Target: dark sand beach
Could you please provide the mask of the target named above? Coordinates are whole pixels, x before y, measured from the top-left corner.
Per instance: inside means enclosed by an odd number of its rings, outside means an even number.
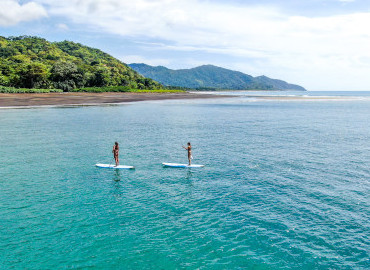
[[[212,98],[216,98],[220,96],[208,94],[199,94],[186,92],[184,93],[58,93],[26,94],[0,94],[0,107],[17,107],[40,106],[53,106],[76,105],[90,105],[131,102],[140,101],[162,100],[175,99],[189,99]]]
[[[117,93],[107,92],[105,93],[46,93],[16,94],[0,93],[0,108],[13,108],[46,106],[67,106],[113,104],[130,102],[162,100],[187,99],[202,99],[215,98],[238,97],[234,95],[218,95],[203,93],[186,92],[182,93]],[[249,96],[244,96],[251,99],[276,101],[296,101],[335,100],[356,100],[360,97],[334,96],[266,96],[253,95]]]

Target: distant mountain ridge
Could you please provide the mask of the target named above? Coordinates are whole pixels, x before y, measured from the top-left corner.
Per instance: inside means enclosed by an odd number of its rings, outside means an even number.
[[[141,63],[128,64],[133,69],[144,76],[152,79],[166,86],[173,86],[197,89],[213,89],[244,90],[293,90],[306,91],[306,89],[299,85],[291,84],[281,80],[273,79],[263,76],[254,77],[250,75],[237,71],[235,71],[211,65],[205,65],[189,69],[172,70],[162,66],[152,66]]]

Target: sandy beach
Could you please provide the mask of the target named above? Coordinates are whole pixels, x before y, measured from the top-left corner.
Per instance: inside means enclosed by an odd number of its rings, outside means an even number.
[[[239,97],[235,95],[219,95],[204,93],[185,92],[183,93],[116,93],[108,92],[106,93],[46,93],[38,94],[34,93],[30,94],[10,94],[0,93],[0,108],[18,108],[27,107],[50,106],[71,106],[86,105],[115,104],[129,102],[146,101],[163,100],[186,99],[203,99],[214,98]],[[301,101],[338,100],[356,100],[363,99],[363,97],[333,96],[273,96],[251,95],[249,96],[243,96],[252,100],[271,101]]]
[[[189,93],[184,93],[60,93],[26,94],[0,94],[0,107],[6,108],[13,107],[49,106],[79,105],[86,105],[109,104],[142,101],[158,100],[179,99],[189,99],[212,98],[217,98],[217,95],[203,94]]]

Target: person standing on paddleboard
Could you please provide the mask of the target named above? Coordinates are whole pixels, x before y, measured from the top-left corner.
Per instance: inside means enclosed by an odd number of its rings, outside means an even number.
[[[113,153],[116,165],[117,167],[119,164],[119,147],[118,142],[115,142],[114,146],[113,147],[112,153]]]
[[[191,149],[192,149],[190,141],[189,143],[188,141],[187,146],[188,147],[182,146],[186,151],[187,149],[188,155],[188,159],[189,165],[191,165],[191,161],[192,157]]]

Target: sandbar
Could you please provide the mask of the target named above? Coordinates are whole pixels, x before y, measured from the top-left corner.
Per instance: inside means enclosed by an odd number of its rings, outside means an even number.
[[[183,92],[185,93],[114,93],[110,92],[100,93],[76,93],[67,92],[63,93],[36,93],[28,94],[22,93],[16,94],[0,93],[0,107],[4,108],[25,107],[52,106],[84,105],[92,105],[111,104],[131,102],[144,101],[178,99],[191,99],[214,98],[222,97],[217,95]]]

